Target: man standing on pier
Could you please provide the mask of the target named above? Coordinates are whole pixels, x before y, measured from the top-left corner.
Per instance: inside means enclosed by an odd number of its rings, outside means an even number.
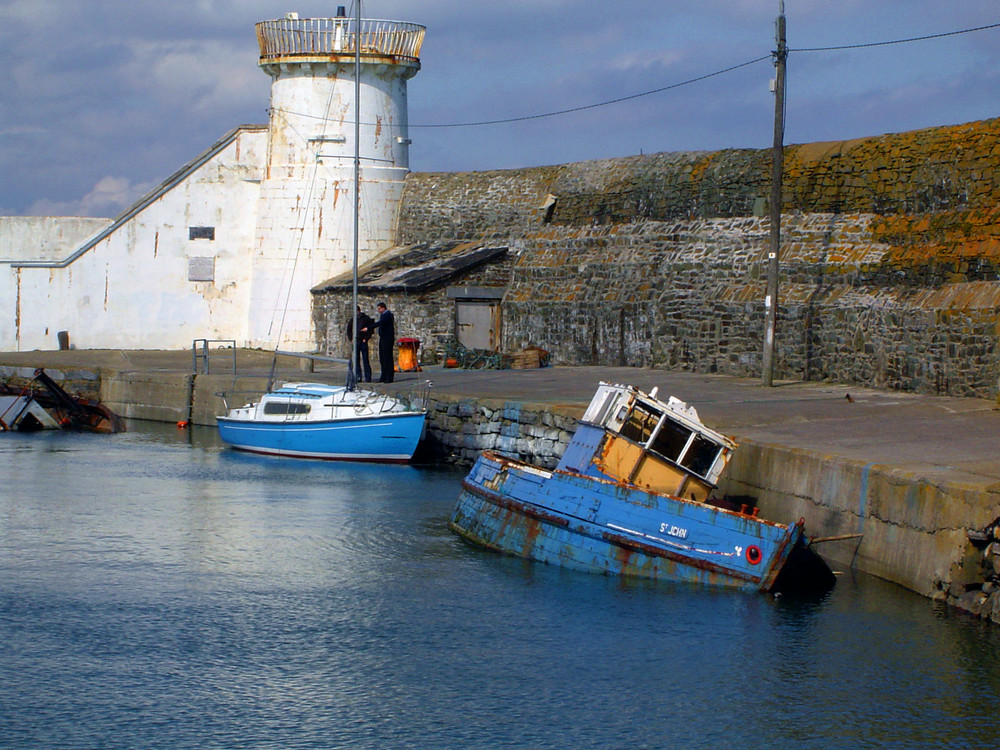
[[[363,313],[359,304],[356,314],[357,320],[358,340],[356,344],[358,368],[358,381],[371,382],[372,378],[372,372],[369,357],[369,340],[373,332],[374,322],[367,314]],[[346,335],[349,342],[353,340],[355,322],[349,319],[346,330]]]
[[[379,331],[379,353],[380,377],[378,383],[392,383],[394,376],[394,350],[395,330],[393,313],[389,311],[385,302],[380,302],[377,306],[379,317],[374,326]]]

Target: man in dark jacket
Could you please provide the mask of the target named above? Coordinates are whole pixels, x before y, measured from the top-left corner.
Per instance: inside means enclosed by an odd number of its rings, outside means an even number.
[[[357,328],[359,333],[357,345],[357,360],[359,364],[359,375],[363,374],[363,382],[372,382],[372,373],[369,356],[369,341],[373,333],[374,321],[371,317],[362,312],[359,305],[357,311]],[[354,321],[348,321],[346,334],[348,341],[353,341],[354,327]]]
[[[388,309],[386,303],[380,302],[377,306],[379,317],[374,326],[379,331],[379,354],[380,374],[379,383],[392,383],[394,376],[394,349],[395,335],[394,316]]]

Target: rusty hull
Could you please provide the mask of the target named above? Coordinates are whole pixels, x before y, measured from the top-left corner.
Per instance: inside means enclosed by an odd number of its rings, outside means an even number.
[[[787,526],[743,513],[649,491],[628,484],[565,471],[545,471],[516,460],[485,451],[467,477],[448,527],[467,540],[495,551],[590,572],[703,584],[749,591],[776,591],[782,569],[792,550],[804,544],[801,522]],[[824,579],[817,588],[828,588],[831,580]]]

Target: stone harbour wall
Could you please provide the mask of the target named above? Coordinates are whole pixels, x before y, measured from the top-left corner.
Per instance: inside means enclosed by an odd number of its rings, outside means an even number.
[[[973,616],[1000,624],[1000,517],[974,536],[966,549],[962,562],[953,566],[953,576],[949,585],[936,592],[935,599],[946,601],[950,605]]]
[[[530,344],[549,350],[555,363],[649,366],[748,376],[760,375],[769,220],[765,218],[770,164],[770,149],[661,154],[528,169],[460,174],[413,174],[407,180],[399,227],[400,242],[427,241],[444,237],[505,239],[517,252],[503,303],[503,349],[515,352]],[[997,324],[1000,311],[1000,119],[848,141],[786,146],[776,364],[778,378],[825,380],[916,392],[996,398],[998,377]]]
[[[761,368],[768,221],[748,218],[635,223],[584,228],[554,227],[527,239],[514,267],[504,306],[504,347],[512,352],[533,344],[550,351],[556,363],[654,367],[755,377]],[[882,241],[884,221],[876,215],[794,214],[786,218],[780,318],[776,341],[776,364],[781,378],[828,380],[874,387],[941,394],[995,397],[1000,367],[996,328],[1000,306],[1000,282],[984,280],[950,280],[933,285],[917,286],[907,277],[914,269],[893,259],[893,248]]]
[[[713,152],[672,152],[531,168],[463,173],[412,173],[407,179],[399,218],[398,239],[401,245],[443,237],[468,239],[509,237],[530,233],[541,223],[572,226],[764,215],[770,190],[771,149],[731,149]],[[784,212],[897,214],[916,216],[971,207],[992,210],[1000,201],[1000,119],[843,141],[785,146],[782,207]],[[556,201],[551,209],[544,208],[550,195]]]
[[[437,460],[472,464],[483,450],[491,450],[550,469],[556,466],[577,426],[582,409],[552,409],[544,406],[491,400],[436,400],[431,398],[428,407],[428,435],[421,449]]]
[[[769,445],[737,436],[740,446],[726,469],[718,490],[723,493],[756,497],[762,516],[788,523],[804,517],[809,536],[831,540],[817,545],[818,552],[846,568],[856,568],[904,586],[923,595],[955,604],[970,589],[981,590],[984,579],[978,566],[966,562],[970,555],[978,560],[967,531],[992,524],[1000,506],[1000,495],[994,487],[987,490],[958,482],[944,483],[904,468],[872,464],[775,445]]]

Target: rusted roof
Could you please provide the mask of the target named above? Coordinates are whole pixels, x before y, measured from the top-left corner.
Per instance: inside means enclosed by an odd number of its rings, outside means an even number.
[[[436,288],[488,262],[501,258],[506,255],[508,248],[504,246],[487,246],[471,242],[450,240],[428,243],[423,243],[393,248],[359,269],[358,287],[361,292],[399,292],[416,293]],[[311,292],[318,293],[349,291],[353,285],[353,273],[348,273],[333,278],[314,287]]]

